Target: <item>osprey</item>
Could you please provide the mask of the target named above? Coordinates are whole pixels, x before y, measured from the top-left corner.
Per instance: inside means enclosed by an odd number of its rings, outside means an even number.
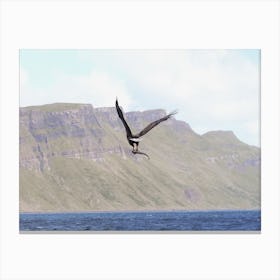
[[[151,123],[143,129],[143,130],[136,134],[132,134],[131,130],[126,121],[124,118],[122,111],[119,106],[118,104],[118,100],[116,98],[116,102],[115,104],[118,115],[122,122],[126,130],[127,139],[129,143],[133,148],[132,153],[135,154],[141,154],[147,156],[149,160],[149,156],[145,153],[139,151],[138,148],[139,143],[142,139],[141,137],[147,133],[153,128],[159,124],[160,123],[167,120],[172,116],[177,113],[176,111],[172,112],[169,114]]]

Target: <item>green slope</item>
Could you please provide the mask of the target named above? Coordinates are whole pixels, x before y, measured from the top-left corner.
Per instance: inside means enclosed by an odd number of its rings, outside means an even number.
[[[192,131],[188,125],[174,119],[161,124],[150,132],[140,144],[140,149],[150,155],[150,161],[140,155],[132,155],[126,140],[124,129],[119,121],[113,108],[93,109],[90,105],[68,104],[54,104],[35,107],[22,108],[20,114],[20,211],[82,211],[105,210],[212,209],[249,209],[260,208],[260,149],[240,142],[232,132],[210,132],[201,136]],[[136,112],[127,114],[127,120],[136,131],[163,112],[158,110],[146,112]]]

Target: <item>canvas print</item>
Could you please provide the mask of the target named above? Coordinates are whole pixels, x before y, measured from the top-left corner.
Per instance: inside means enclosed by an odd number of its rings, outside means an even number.
[[[260,50],[254,49],[138,50],[115,50],[23,49],[19,51],[20,71],[19,154],[19,232],[146,232],[151,232],[256,231],[261,231],[261,169],[260,128]]]

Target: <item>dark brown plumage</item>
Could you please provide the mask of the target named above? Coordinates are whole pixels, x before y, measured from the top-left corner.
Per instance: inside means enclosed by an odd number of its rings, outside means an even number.
[[[149,160],[149,156],[145,153],[138,151],[138,146],[141,139],[139,138],[141,137],[147,133],[156,126],[162,122],[167,120],[172,116],[178,112],[175,111],[151,123],[138,133],[137,134],[133,134],[125,119],[123,115],[123,113],[118,104],[118,100],[116,98],[116,102],[115,104],[118,115],[122,122],[126,130],[127,139],[129,143],[133,148],[132,153],[135,154],[142,154],[148,157]]]

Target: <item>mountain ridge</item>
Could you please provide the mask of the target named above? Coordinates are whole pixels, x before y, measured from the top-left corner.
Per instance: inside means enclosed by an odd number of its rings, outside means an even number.
[[[124,128],[117,115],[114,107],[96,108],[89,104],[56,103],[39,106],[28,106],[19,109],[20,119],[20,161],[20,212],[45,211],[87,211],[179,209],[183,210],[232,209],[253,209],[260,208],[260,149],[242,142],[231,132],[209,132],[202,135],[195,133],[187,123],[173,118],[161,124],[146,135],[139,148],[151,156],[150,162],[141,156],[133,155],[126,139]],[[166,110],[157,109],[144,111],[127,112],[125,116],[133,131],[141,129],[150,122],[166,114]]]

